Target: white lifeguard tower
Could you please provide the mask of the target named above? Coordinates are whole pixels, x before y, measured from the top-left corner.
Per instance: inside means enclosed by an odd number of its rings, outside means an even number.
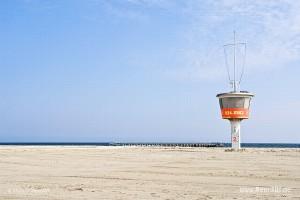
[[[251,98],[255,95],[246,91],[240,91],[240,83],[242,79],[244,71],[245,64],[246,50],[246,43],[237,43],[235,37],[235,31],[234,33],[234,43],[224,45],[225,62],[228,74],[229,82],[234,90],[226,93],[221,93],[217,95],[219,101],[222,117],[224,119],[229,119],[231,126],[231,143],[233,149],[240,149],[240,143],[241,139],[240,134],[240,124],[243,119],[249,119],[249,111]],[[237,66],[236,57],[236,53],[238,46],[239,49],[244,51],[243,57],[241,62]],[[228,56],[227,49],[230,48],[233,50],[232,64],[228,66]]]

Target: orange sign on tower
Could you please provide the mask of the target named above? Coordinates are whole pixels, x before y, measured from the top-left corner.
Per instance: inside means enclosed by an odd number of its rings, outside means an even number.
[[[249,109],[247,108],[225,108],[221,109],[222,118],[225,119],[248,119],[249,117]]]

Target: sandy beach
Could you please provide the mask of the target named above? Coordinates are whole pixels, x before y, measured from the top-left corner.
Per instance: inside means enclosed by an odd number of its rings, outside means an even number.
[[[0,150],[0,199],[92,199],[123,199],[127,200],[140,199],[186,199],[190,200],[203,199],[300,199],[300,149],[249,149],[239,152],[232,152],[222,148],[170,148],[148,147],[28,147],[2,146]]]

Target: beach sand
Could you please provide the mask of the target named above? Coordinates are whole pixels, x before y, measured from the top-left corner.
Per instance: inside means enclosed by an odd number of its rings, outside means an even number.
[[[190,200],[203,199],[300,199],[300,149],[249,149],[239,152],[232,152],[222,148],[170,148],[148,147],[31,147],[1,146],[0,151],[0,199],[28,199],[32,200],[39,199],[108,199],[119,200],[162,199],[186,199]]]

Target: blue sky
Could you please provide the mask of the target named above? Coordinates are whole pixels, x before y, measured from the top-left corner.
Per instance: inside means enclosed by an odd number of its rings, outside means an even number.
[[[300,142],[299,130],[300,110],[299,76],[300,72],[300,3],[293,1],[204,1],[190,0],[182,1],[160,0],[117,0],[113,1],[95,0],[67,0],[61,1],[33,0],[0,1],[0,142],[7,142],[99,142],[103,141],[194,142],[230,142],[230,131],[229,122],[221,119],[216,94],[230,90],[227,80],[222,45],[232,41],[232,31],[237,30],[237,40],[247,42],[247,55],[245,73],[241,89],[250,91],[256,94],[251,106],[251,119],[242,122],[242,142]]]

